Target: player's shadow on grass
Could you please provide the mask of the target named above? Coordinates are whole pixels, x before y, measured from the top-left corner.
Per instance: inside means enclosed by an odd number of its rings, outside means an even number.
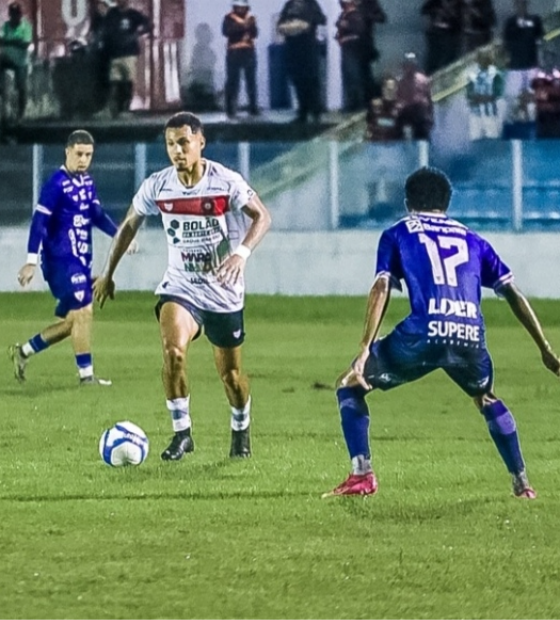
[[[58,392],[65,392],[76,391],[81,388],[75,384],[71,385],[57,384],[15,384],[9,387],[3,387],[0,391],[0,395],[15,397],[22,399],[27,398],[31,398],[35,399],[46,394]],[[81,396],[85,390],[82,388]]]
[[[463,518],[473,513],[481,512],[481,506],[494,505],[497,501],[495,497],[473,497],[465,499],[459,497],[453,500],[439,500],[435,498],[427,505],[396,505],[392,503],[380,502],[378,497],[369,496],[364,497],[347,497],[335,498],[341,509],[347,512],[355,519],[361,519],[378,523],[415,523],[419,524],[434,521]]]

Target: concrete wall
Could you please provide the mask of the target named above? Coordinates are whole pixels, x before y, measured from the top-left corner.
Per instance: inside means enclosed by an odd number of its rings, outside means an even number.
[[[221,33],[222,18],[230,9],[230,0],[186,0],[186,39],[183,52],[182,84],[187,83],[189,71],[214,57],[213,71],[215,87],[219,91],[223,90],[225,75],[225,41]],[[398,71],[403,52],[414,51],[422,58],[424,54],[424,22],[419,12],[424,0],[400,1],[380,0],[388,16],[388,22],[377,27],[376,35],[381,57],[375,68],[378,75],[386,71]],[[258,20],[260,31],[257,47],[259,63],[258,76],[260,105],[265,109],[269,107],[267,48],[276,39],[275,26],[276,16],[284,5],[284,0],[251,0],[252,9]],[[334,41],[335,23],[340,11],[338,0],[318,0],[329,20],[324,35],[328,43],[327,102],[329,109],[339,109],[341,101],[340,57],[338,44]],[[209,46],[209,54],[203,59],[193,58],[192,53],[196,42],[195,31],[200,24],[207,24],[212,37]],[[496,34],[500,35],[505,18],[513,12],[513,0],[493,0],[498,17],[498,26]],[[544,16],[555,9],[555,4],[550,0],[531,0],[530,11]]]
[[[379,231],[338,231],[332,232],[270,233],[250,259],[247,268],[247,288],[249,293],[300,295],[365,295],[369,289],[375,264],[375,256],[379,235]],[[488,233],[487,237],[515,273],[518,284],[529,296],[560,299],[560,281],[557,270],[560,263],[560,245],[556,234],[522,234]],[[166,246],[163,232],[157,228],[140,231],[141,252],[134,256],[125,256],[116,274],[117,287],[122,290],[154,290],[166,266]],[[25,260],[27,231],[23,229],[0,228],[0,233],[3,261],[3,267],[0,271],[0,291],[19,291],[16,279],[17,271]],[[100,271],[110,241],[100,234],[95,240],[96,246],[95,272]],[[39,273],[30,290],[44,290],[45,286]]]

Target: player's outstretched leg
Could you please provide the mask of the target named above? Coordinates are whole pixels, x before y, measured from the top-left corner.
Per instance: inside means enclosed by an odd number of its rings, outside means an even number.
[[[521,450],[514,417],[502,400],[496,400],[488,404],[484,405],[480,409],[486,420],[490,434],[512,478],[513,493],[515,497],[527,499],[536,499],[536,493],[529,483]]]
[[[336,392],[344,437],[347,445],[352,465],[352,472],[347,479],[328,493],[323,494],[323,498],[335,496],[362,495],[371,495],[376,493],[378,489],[377,479],[372,469],[369,442],[369,412],[365,399],[366,391],[360,385],[351,387],[340,387]]]
[[[171,416],[173,428],[175,432],[168,447],[161,453],[161,460],[174,461],[180,460],[186,454],[194,451],[194,443],[192,437],[192,423],[190,415],[190,395],[184,398],[178,398],[171,400],[167,400],[167,407]]]
[[[217,370],[224,387],[231,411],[231,442],[229,456],[233,458],[248,458],[252,456],[250,427],[251,421],[251,401],[249,384],[247,376],[241,371],[241,345],[222,347],[214,345],[214,357]]]
[[[26,367],[30,357],[47,349],[50,345],[63,339],[69,334],[64,322],[61,321],[51,326],[44,331],[35,335],[22,345],[18,343],[10,346],[8,350],[9,356],[13,363],[14,375],[17,380],[21,382],[25,381],[26,377]],[[48,337],[51,331],[53,336],[52,342]]]

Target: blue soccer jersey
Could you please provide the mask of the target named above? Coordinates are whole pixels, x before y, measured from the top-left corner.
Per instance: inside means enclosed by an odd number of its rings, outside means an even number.
[[[498,293],[501,286],[513,280],[513,275],[488,242],[462,224],[442,214],[426,213],[417,213],[404,218],[383,232],[379,243],[376,274],[388,274],[394,286],[402,291],[401,280],[405,282],[409,293],[411,312],[396,328],[398,332],[417,336],[429,343],[480,348],[485,346],[484,323],[480,307],[482,287],[492,288]]]
[[[92,227],[96,226],[110,236],[114,236],[118,227],[101,208],[93,180],[89,174],[70,174],[63,166],[51,176],[42,189],[39,201],[34,212],[29,237],[28,252],[31,256],[37,255],[42,245],[42,264],[55,263],[61,261],[80,264],[84,269],[90,270],[92,262]]]

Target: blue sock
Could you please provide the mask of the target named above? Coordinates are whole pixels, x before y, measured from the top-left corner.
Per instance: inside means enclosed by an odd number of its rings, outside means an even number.
[[[512,474],[518,474],[525,469],[525,465],[522,455],[520,446],[514,417],[502,401],[499,400],[482,408],[481,412],[485,418],[492,438],[508,470]]]
[[[339,388],[336,393],[341,419],[343,433],[351,459],[360,455],[369,459],[371,455],[369,444],[369,411],[365,399],[366,391],[360,386]]]
[[[93,374],[93,370],[92,353],[83,353],[75,355],[76,363],[79,373],[80,378],[91,377]]]
[[[29,343],[30,347],[32,348],[34,353],[38,353],[44,350],[49,347],[49,343],[44,340],[40,333],[30,338]]]

